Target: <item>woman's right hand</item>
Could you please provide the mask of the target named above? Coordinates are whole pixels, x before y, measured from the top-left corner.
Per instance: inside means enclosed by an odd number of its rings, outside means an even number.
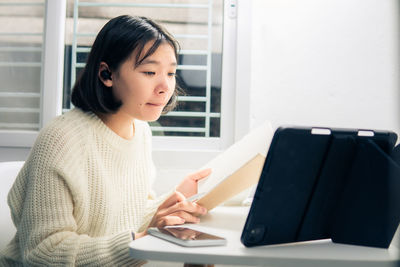
[[[166,226],[173,225],[177,225],[187,223],[198,223],[200,220],[198,216],[206,214],[207,210],[196,203],[187,201],[183,194],[177,191],[176,191],[167,199],[159,206],[148,227],[155,227],[160,228]]]

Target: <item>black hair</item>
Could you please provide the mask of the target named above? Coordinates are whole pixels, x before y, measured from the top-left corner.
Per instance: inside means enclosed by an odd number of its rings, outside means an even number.
[[[148,18],[124,15],[112,19],[103,26],[96,38],[90,51],[86,65],[80,76],[77,80],[72,90],[71,101],[73,105],[85,111],[90,111],[96,113],[115,113],[121,107],[122,102],[114,97],[112,90],[104,85],[98,76],[101,61],[105,62],[111,71],[117,71],[122,63],[124,63],[131,55],[133,51],[137,51],[136,56],[135,67],[141,64],[141,62],[154,53],[161,44],[166,42],[171,45],[175,53],[176,60],[178,60],[178,53],[179,45],[175,38],[157,23]],[[182,90],[179,86],[177,81],[173,95],[163,110],[164,113],[170,111],[175,107],[177,96]],[[153,44],[142,57],[142,53],[145,45],[152,40]]]

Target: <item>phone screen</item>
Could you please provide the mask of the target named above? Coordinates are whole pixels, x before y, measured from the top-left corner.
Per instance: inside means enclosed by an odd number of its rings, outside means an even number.
[[[227,241],[225,238],[206,233],[196,230],[184,227],[177,227],[153,228],[148,228],[148,233],[152,235],[171,242],[184,246],[192,247],[199,246],[217,246],[226,245]]]
[[[172,227],[168,228],[162,228],[158,230],[163,233],[184,240],[220,240],[224,239],[224,238],[209,234],[195,230],[189,228],[183,227]]]

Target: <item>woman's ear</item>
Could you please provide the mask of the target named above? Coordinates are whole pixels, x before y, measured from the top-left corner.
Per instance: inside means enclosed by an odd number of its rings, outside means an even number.
[[[105,62],[101,62],[100,64],[98,76],[99,78],[106,87],[112,87],[112,75],[111,71],[110,71],[108,66]]]

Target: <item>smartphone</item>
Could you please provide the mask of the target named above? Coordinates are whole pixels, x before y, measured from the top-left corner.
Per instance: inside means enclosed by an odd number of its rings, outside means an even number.
[[[184,227],[179,226],[179,227],[150,228],[147,230],[149,234],[168,241],[182,246],[189,247],[212,246],[221,246],[226,245],[227,241],[225,238],[221,237]]]

